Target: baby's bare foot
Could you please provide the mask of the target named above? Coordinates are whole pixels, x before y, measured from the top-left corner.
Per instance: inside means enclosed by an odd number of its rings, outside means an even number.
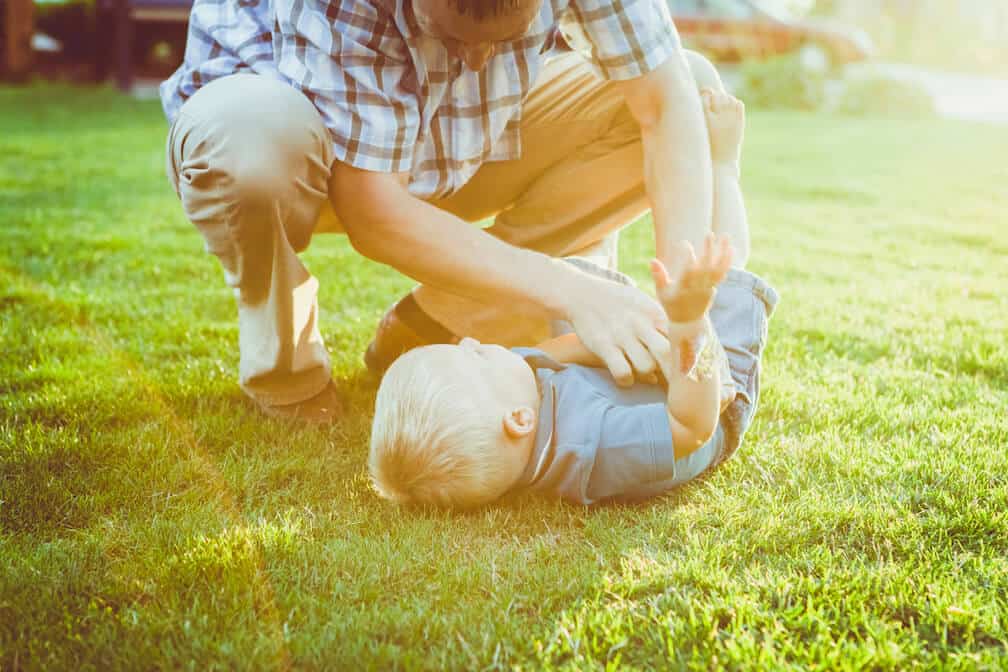
[[[704,89],[701,94],[711,144],[712,160],[716,162],[735,161],[739,160],[744,133],[745,121],[744,103],[726,92]]]

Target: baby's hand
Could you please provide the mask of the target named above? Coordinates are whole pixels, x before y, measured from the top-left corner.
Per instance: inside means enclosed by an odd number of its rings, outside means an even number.
[[[674,277],[660,260],[652,259],[650,267],[658,298],[671,322],[669,336],[671,342],[680,351],[680,368],[684,373],[691,369],[699,349],[695,340],[704,333],[703,320],[713,300],[717,286],[725,277],[730,267],[732,254],[728,238],[723,236],[717,237],[712,233],[705,238],[702,256],[698,260],[689,242],[682,241],[677,256],[685,261]]]
[[[709,134],[713,162],[739,162],[745,126],[745,115],[744,104],[730,94],[705,88],[701,92],[701,96]]]
[[[674,277],[662,263],[657,259],[651,260],[651,270],[659,300],[672,323],[687,324],[699,321],[706,313],[713,299],[716,288],[726,275],[731,263],[731,249],[728,238],[724,236],[717,237],[712,233],[705,238],[702,256],[698,260],[690,243],[686,241],[679,242],[680,252],[678,256],[686,261]]]

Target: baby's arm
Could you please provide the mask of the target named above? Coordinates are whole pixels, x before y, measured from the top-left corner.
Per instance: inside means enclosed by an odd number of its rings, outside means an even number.
[[[708,441],[715,431],[722,407],[721,398],[721,381],[720,366],[703,366],[698,368],[697,375],[685,375],[678,367],[672,367],[668,383],[667,406],[672,433],[674,454],[677,460],[687,456],[699,448]],[[713,329],[709,329],[709,321],[705,318],[705,322],[710,334],[706,347],[711,348],[720,347],[713,339]]]
[[[671,320],[670,340],[681,349],[699,337],[704,344],[699,347],[706,349],[718,347],[707,313],[713,300],[717,285],[724,279],[732,260],[731,249],[726,238],[715,238],[712,233],[706,240],[702,255],[698,260],[688,242],[681,242],[687,262],[674,279],[658,259],[652,261],[651,268],[658,296]],[[685,372],[673,362],[664,362],[663,372],[668,383],[667,409],[672,431],[675,459],[687,456],[700,447],[710,438],[716,427],[721,408],[719,367],[710,365],[710,357],[700,356],[701,364],[691,372]]]
[[[539,344],[535,347],[544,352],[558,362],[568,364],[575,364],[592,367],[605,367],[604,362],[584,346],[576,333],[571,332],[548,340]]]

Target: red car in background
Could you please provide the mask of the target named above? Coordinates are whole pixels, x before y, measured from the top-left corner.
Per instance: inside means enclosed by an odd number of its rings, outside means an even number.
[[[814,67],[829,68],[867,59],[873,53],[873,44],[865,31],[825,21],[795,18],[754,0],[667,0],[675,24],[685,45],[706,55],[714,61],[738,61],[748,59],[762,59],[781,54],[797,52],[806,64]]]

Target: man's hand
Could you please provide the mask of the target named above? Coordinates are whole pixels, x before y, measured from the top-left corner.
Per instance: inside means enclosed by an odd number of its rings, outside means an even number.
[[[643,380],[654,380],[658,358],[670,357],[666,313],[656,301],[637,289],[590,276],[567,263],[535,252],[513,247],[439,209],[408,195],[404,180],[397,176],[364,171],[335,163],[329,190],[336,214],[344,224],[353,246],[367,257],[385,263],[414,278],[452,293],[486,303],[537,307],[553,319],[568,319],[588,349],[598,355],[620,385],[632,385],[636,374]]]
[[[619,385],[626,386],[633,384],[635,378],[645,382],[653,382],[661,365],[670,359],[672,353],[668,333],[668,320],[664,310],[655,300],[636,288],[581,274],[576,291],[570,293],[569,314],[568,318],[584,345],[599,357]]]
[[[745,113],[744,104],[736,98],[725,92],[702,88],[701,93],[710,140],[712,159],[713,163],[739,163],[745,127]]]

